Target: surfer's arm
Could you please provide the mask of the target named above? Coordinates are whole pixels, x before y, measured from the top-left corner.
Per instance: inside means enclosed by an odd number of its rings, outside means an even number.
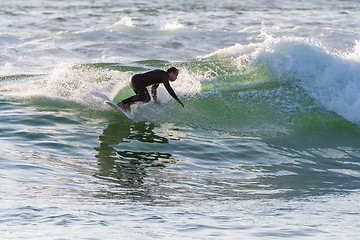
[[[182,105],[182,107],[184,107],[184,104],[179,100],[176,101]]]
[[[168,81],[164,81],[164,85],[168,92],[176,101],[182,105],[183,108],[184,106],[183,104],[179,99],[170,85],[169,81],[167,80]]]
[[[157,99],[157,89],[159,85],[160,84],[153,84],[151,88],[151,91],[152,97],[155,103],[159,103],[159,101]]]

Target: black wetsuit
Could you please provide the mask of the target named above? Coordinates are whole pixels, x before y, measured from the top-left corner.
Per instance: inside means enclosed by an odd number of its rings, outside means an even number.
[[[121,101],[125,104],[132,104],[139,101],[145,102],[149,102],[151,98],[148,91],[146,87],[152,85],[151,92],[154,100],[156,101],[157,99],[156,91],[160,83],[163,83],[168,92],[175,100],[179,100],[177,96],[171,86],[170,87],[169,78],[167,72],[162,70],[155,70],[140,74],[134,75],[131,79],[131,85],[136,94],[133,96]]]

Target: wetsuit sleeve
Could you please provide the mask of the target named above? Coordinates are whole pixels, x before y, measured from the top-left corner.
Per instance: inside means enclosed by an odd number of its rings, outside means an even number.
[[[165,80],[164,81],[164,85],[169,94],[176,100],[178,101],[179,100],[177,96],[174,91],[170,85],[169,80],[167,79]]]
[[[157,89],[159,85],[160,84],[153,84],[151,88],[151,93],[154,101],[157,101]]]

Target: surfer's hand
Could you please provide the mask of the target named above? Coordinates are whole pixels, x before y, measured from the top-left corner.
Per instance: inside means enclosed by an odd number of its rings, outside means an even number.
[[[155,105],[156,104],[160,104],[160,101],[156,100],[154,100]]]
[[[182,105],[182,107],[184,107],[183,103],[179,100],[176,101]]]

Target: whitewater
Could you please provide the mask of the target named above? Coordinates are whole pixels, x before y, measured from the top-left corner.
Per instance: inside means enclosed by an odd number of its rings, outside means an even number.
[[[132,0],[118,2],[113,0],[87,1],[18,0],[0,3],[0,143],[1,215],[0,230],[3,239],[288,239],[357,239],[359,210],[360,162],[360,68],[359,3],[355,1],[259,1],[252,3],[244,1],[199,1],[195,2],[159,0],[149,2]],[[128,83],[132,75],[156,69],[166,69],[172,65],[180,70],[178,79],[170,84],[186,107],[179,106],[161,85],[158,90],[159,105],[152,102],[133,105],[133,122],[104,104],[106,97],[118,102],[134,94]]]

